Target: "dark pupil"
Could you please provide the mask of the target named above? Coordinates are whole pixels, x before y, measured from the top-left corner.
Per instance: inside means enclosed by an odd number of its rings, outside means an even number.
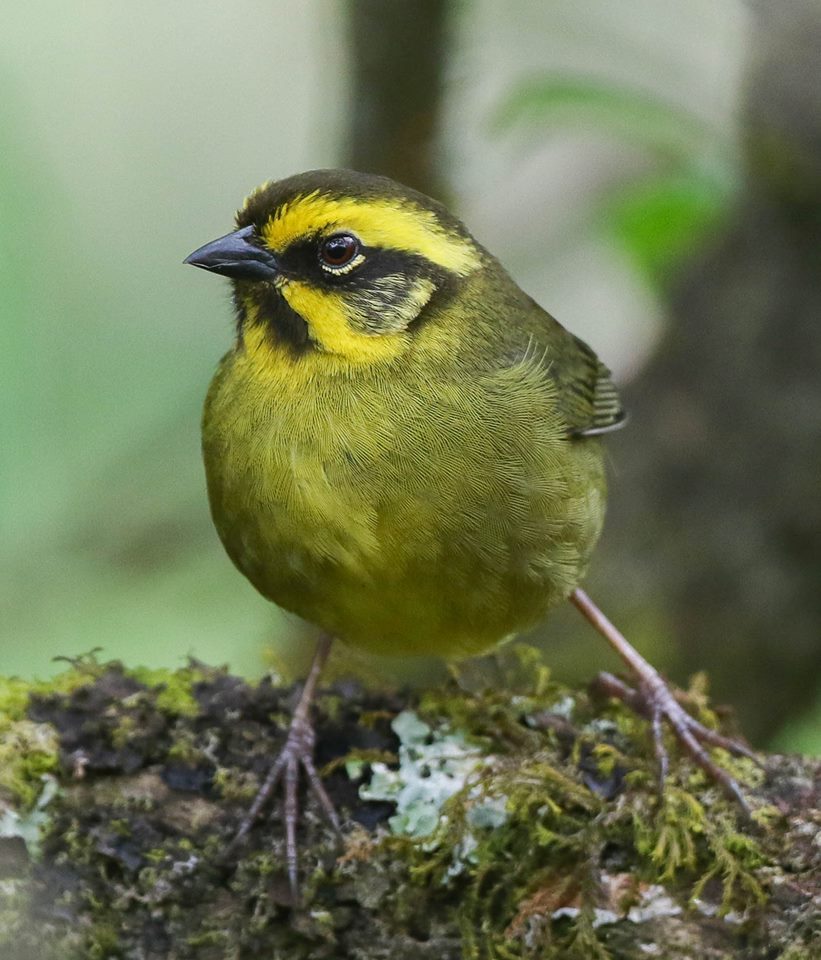
[[[333,266],[342,266],[349,262],[355,254],[357,249],[357,245],[356,241],[353,237],[346,235],[332,237],[325,241],[322,248],[322,256],[326,263]]]

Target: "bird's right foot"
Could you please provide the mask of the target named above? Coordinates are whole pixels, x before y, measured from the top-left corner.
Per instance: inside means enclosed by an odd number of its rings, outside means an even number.
[[[341,833],[341,824],[335,807],[323,785],[313,759],[315,739],[315,732],[309,718],[295,713],[284,746],[272,766],[228,847],[226,854],[232,854],[249,832],[279,784],[283,786],[283,820],[285,829],[286,857],[289,885],[296,901],[299,893],[297,831],[299,816],[299,802],[298,793],[300,769],[304,772],[308,785],[318,800],[329,821],[337,833]]]
[[[316,736],[310,717],[310,707],[314,698],[320,674],[331,648],[332,638],[324,634],[318,642],[311,667],[292,718],[285,744],[270,769],[255,798],[225,852],[225,857],[230,857],[251,829],[279,784],[283,785],[283,819],[285,830],[287,873],[294,902],[299,901],[297,830],[299,815],[299,800],[298,793],[300,769],[305,773],[309,787],[317,798],[329,821],[337,833],[341,833],[341,824],[335,808],[322,783],[313,759]]]

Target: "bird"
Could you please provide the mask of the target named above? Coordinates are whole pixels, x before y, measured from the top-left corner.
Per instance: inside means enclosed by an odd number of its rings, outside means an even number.
[[[662,786],[668,765],[662,727],[666,722],[685,751],[745,810],[749,809],[737,783],[707,752],[712,745],[755,759],[747,746],[702,725],[684,709],[660,674],[604,615],[581,586],[604,522],[607,481],[602,437],[626,424],[626,415],[608,369],[591,348],[537,304],[443,204],[383,176],[342,169],[319,169],[264,184],[247,196],[231,232],[195,250],[183,261],[231,280],[236,323],[233,344],[220,363],[207,393],[202,420],[202,444],[210,508],[216,530],[231,560],[263,596],[322,630],[284,745],[234,837],[232,848],[247,834],[278,786],[282,786],[288,877],[294,894],[298,889],[298,782],[302,773],[337,832],[341,822],[316,770],[311,706],[332,642],[403,657],[428,653],[452,660],[483,653],[542,621],[553,606],[569,600],[616,650],[635,679],[635,688],[608,674],[608,690],[649,719]]]

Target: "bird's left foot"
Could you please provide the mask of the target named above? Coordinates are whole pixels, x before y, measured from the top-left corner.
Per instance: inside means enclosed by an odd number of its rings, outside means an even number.
[[[638,689],[634,689],[612,674],[602,672],[595,680],[597,688],[609,695],[618,698],[637,713],[649,719],[657,765],[659,790],[662,791],[669,767],[669,759],[664,742],[663,723],[667,723],[683,749],[721,788],[727,796],[736,802],[747,816],[751,816],[751,809],[736,780],[712,758],[705,747],[709,746],[722,748],[734,756],[748,758],[760,766],[760,761],[754,752],[742,742],[725,736],[699,722],[680,704],[667,684],[656,671],[641,677]]]
[[[655,753],[658,767],[659,789],[663,790],[669,762],[663,738],[663,723],[667,723],[685,751],[722,789],[728,797],[734,800],[748,817],[752,814],[749,805],[735,779],[709,755],[706,746],[721,747],[733,755],[745,757],[761,765],[755,753],[741,742],[726,737],[700,723],[682,707],[663,678],[647,660],[639,654],[582,589],[576,588],[571,592],[569,600],[613,647],[638,680],[637,689],[633,689],[611,674],[600,674],[600,682],[608,693],[624,701],[630,707],[650,720]]]

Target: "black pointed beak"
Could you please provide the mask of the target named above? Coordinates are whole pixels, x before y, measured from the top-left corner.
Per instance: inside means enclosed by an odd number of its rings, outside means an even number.
[[[191,253],[183,262],[234,279],[258,281],[273,281],[278,273],[278,264],[273,254],[252,241],[254,227],[251,225],[210,242]]]

